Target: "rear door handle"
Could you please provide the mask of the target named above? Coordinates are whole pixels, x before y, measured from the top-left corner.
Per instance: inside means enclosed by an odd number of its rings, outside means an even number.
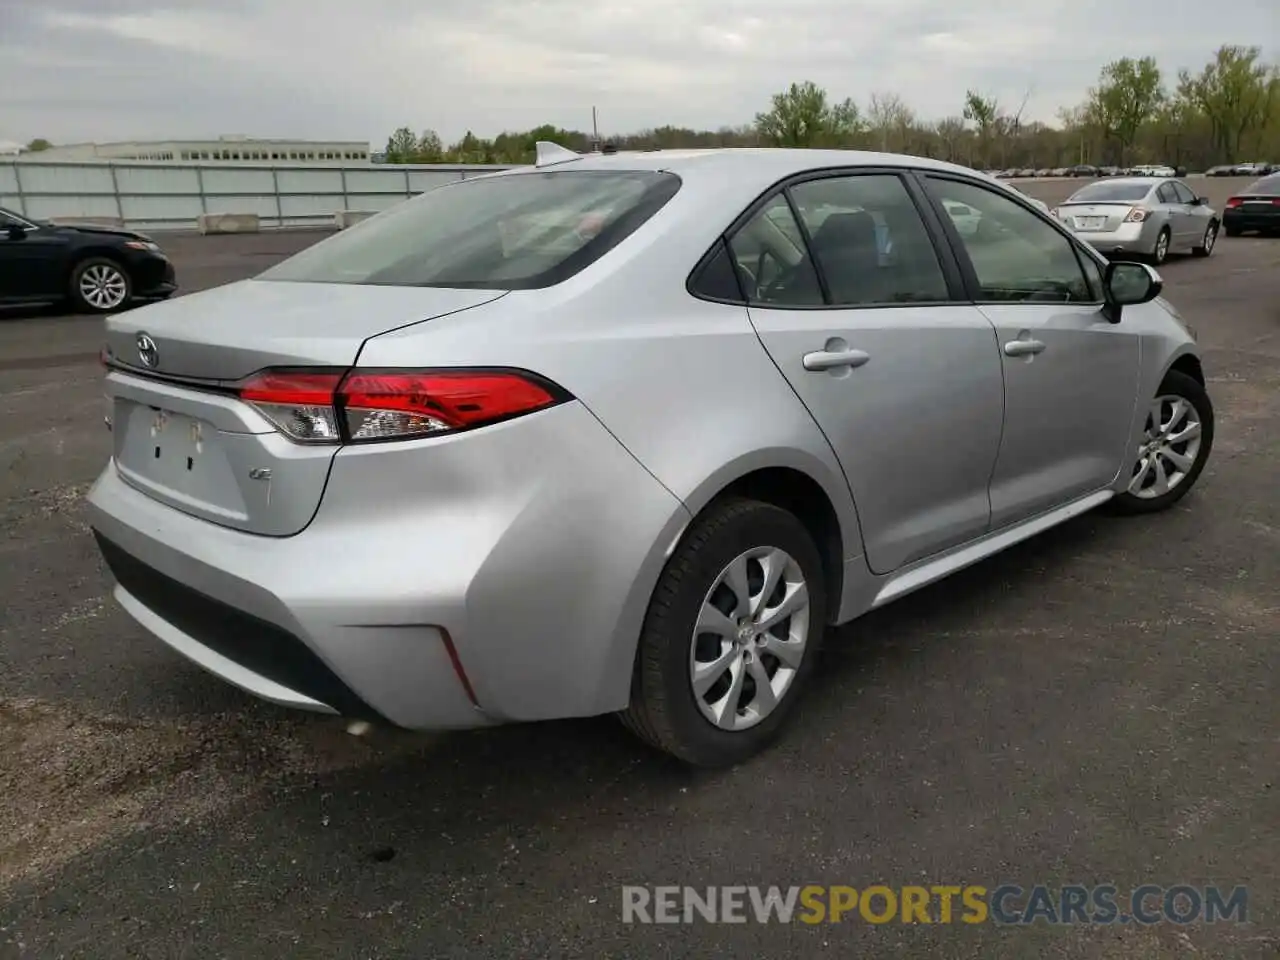
[[[1004,353],[1010,357],[1020,357],[1038,354],[1045,350],[1047,346],[1044,342],[1032,339],[1021,339],[1008,342],[1004,345]]]
[[[812,372],[826,371],[841,368],[857,368],[868,362],[870,358],[869,354],[859,350],[842,350],[832,351],[824,350],[805,354],[802,361],[805,369]]]

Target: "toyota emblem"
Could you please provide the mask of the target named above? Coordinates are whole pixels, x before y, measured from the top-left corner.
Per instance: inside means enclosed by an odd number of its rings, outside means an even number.
[[[159,361],[158,349],[154,340],[147,333],[139,333],[137,337],[136,342],[139,358],[142,366],[149,368],[155,368]]]

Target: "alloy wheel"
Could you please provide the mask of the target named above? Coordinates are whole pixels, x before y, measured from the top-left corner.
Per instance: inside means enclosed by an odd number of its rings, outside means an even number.
[[[128,290],[128,283],[122,272],[116,267],[103,263],[95,263],[84,270],[79,279],[79,291],[85,302],[96,309],[107,310],[119,307],[125,300]]]
[[[1156,398],[1149,408],[1143,441],[1138,448],[1138,457],[1128,489],[1129,493],[1140,499],[1149,500],[1164,496],[1185,480],[1195,466],[1201,447],[1202,423],[1196,407],[1183,396],[1163,395]]]
[[[1168,233],[1162,232],[1158,237],[1155,249],[1154,256],[1155,261],[1159,264],[1164,262],[1167,258],[1169,250],[1170,238]]]
[[[774,712],[790,690],[808,646],[811,624],[808,586],[799,563],[785,551],[774,547],[756,547],[742,553],[723,568],[704,598],[692,636],[689,665],[691,687],[701,714],[716,727],[728,731],[739,731],[755,726]]]
[[[1207,228],[1202,243],[1202,248],[1205,254],[1211,253],[1215,243],[1218,231],[1217,225],[1210,223]]]

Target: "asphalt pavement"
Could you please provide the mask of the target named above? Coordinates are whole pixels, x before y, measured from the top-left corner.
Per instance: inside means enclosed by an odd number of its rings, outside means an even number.
[[[1280,687],[1274,673],[1280,619],[1280,240],[1223,238],[1209,260],[1176,259],[1163,268],[1169,298],[1199,332],[1219,422],[1213,457],[1196,490],[1169,514],[1135,520],[1090,514],[846,627],[829,638],[822,671],[787,736],[769,753],[730,772],[689,772],[646,750],[609,717],[440,736],[381,731],[354,738],[335,720],[266,706],[198,670],[143,633],[116,606],[84,521],[82,496],[109,454],[96,356],[101,321],[44,311],[0,312],[0,823],[0,957],[317,957],[875,957],[1071,958],[1274,957],[1280,954]],[[1015,884],[1248,885],[1248,923],[1129,925],[874,924],[852,917],[839,924],[623,924],[623,885],[986,885]],[[321,234],[281,233],[233,237],[164,236],[185,291],[248,276]],[[1044,182],[1028,189],[1052,204],[1070,187]],[[1230,185],[1197,180],[1219,205]]]

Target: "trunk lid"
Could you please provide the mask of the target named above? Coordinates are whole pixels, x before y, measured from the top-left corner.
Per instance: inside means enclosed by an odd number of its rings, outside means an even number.
[[[1126,216],[1138,204],[1135,202],[1109,202],[1105,203],[1065,203],[1058,206],[1060,219],[1069,227],[1076,231],[1094,233],[1115,231],[1123,222]]]
[[[367,339],[384,332],[484,304],[502,296],[504,291],[362,286],[265,281],[246,281],[107,318],[107,348],[117,366],[106,377],[108,417],[113,433],[113,463],[123,479],[141,492],[182,512],[222,525],[267,536],[289,536],[305,528],[319,506],[336,446],[297,443],[280,434],[257,410],[231,393],[230,384],[264,368],[283,366],[350,367]],[[145,334],[154,353],[149,366],[140,357],[139,339]]]
[[[123,364],[167,377],[214,383],[231,383],[267,366],[352,365],[364,340],[395,328],[463,310],[497,299],[503,291],[245,280],[111,316],[106,320],[106,346],[114,358]],[[144,333],[154,345],[157,361],[152,367],[140,361],[139,338]]]

